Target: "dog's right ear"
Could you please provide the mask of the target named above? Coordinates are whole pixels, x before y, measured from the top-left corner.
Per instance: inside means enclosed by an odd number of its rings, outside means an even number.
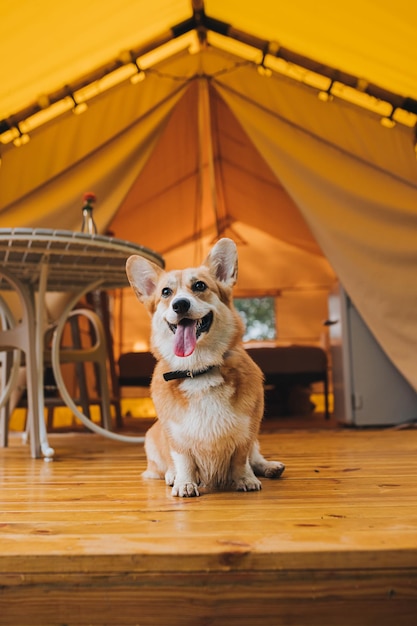
[[[203,264],[209,267],[215,278],[229,287],[233,287],[237,280],[238,266],[237,248],[235,242],[228,238],[221,238],[213,247],[205,260]]]
[[[132,288],[139,300],[145,304],[146,304],[153,295],[160,277],[164,271],[154,263],[140,256],[132,255],[127,259],[126,266],[126,273]]]

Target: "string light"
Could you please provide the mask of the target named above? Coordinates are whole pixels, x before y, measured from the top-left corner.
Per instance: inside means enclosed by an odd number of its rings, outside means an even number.
[[[333,93],[332,95],[332,90],[334,82],[332,80],[327,90],[320,90],[317,95],[318,99],[324,102],[332,101],[334,98]]]
[[[88,106],[86,102],[77,102],[77,101],[74,94],[70,91],[68,91],[68,97],[72,100],[73,104],[74,105],[72,109],[73,113],[77,115],[81,114],[87,110]]]
[[[257,68],[258,73],[262,76],[267,77],[271,77],[272,75],[272,70],[269,68],[265,66],[265,62],[266,56],[268,51],[267,50],[263,52],[263,54],[262,58]]]
[[[142,70],[136,60],[132,61],[132,62],[135,67],[136,67],[137,71],[130,79],[131,84],[137,84],[142,81],[145,80],[146,76],[145,72]]]
[[[132,64],[136,68],[136,72],[130,77],[131,84],[136,84],[143,81],[146,77],[144,70],[140,67],[138,62],[131,50],[124,50],[120,55],[120,59],[124,65]]]
[[[20,147],[26,144],[30,141],[30,136],[26,133],[22,131],[18,123],[16,123],[14,128],[18,131],[18,136],[13,140],[13,144],[17,147]]]
[[[391,112],[389,116],[383,117],[380,120],[381,125],[385,127],[386,128],[391,128],[395,127],[396,123],[397,122],[393,119],[396,109],[393,107]]]

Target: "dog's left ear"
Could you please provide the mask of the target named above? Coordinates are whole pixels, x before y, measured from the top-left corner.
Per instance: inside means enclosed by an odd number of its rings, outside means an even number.
[[[154,293],[158,282],[161,275],[164,271],[157,265],[141,256],[133,255],[127,259],[126,266],[126,273],[132,288],[139,300],[146,304]]]
[[[226,238],[222,238],[214,245],[204,262],[204,263],[211,271],[216,279],[224,283],[229,287],[233,287],[237,280],[238,268],[238,262],[237,247],[233,240]]]

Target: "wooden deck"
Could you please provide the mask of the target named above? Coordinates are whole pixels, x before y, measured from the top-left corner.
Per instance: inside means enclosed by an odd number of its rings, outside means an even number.
[[[417,624],[417,430],[286,430],[267,423],[260,442],[267,457],[283,460],[288,468],[280,481],[264,481],[261,493],[212,493],[193,499],[173,498],[162,481],[145,481],[139,476],[145,465],[143,447],[113,442],[92,434],[62,434],[50,436],[58,457],[51,463],[32,459],[18,436],[12,436],[9,449],[0,450],[1,499],[0,512],[0,624],[18,626],[78,625],[201,626],[327,626],[411,626]]]

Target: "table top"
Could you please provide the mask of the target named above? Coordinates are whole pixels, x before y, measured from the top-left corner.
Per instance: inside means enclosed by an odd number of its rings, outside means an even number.
[[[107,236],[62,230],[33,228],[0,228],[0,274],[3,267],[15,277],[36,287],[39,281],[40,271],[43,264],[48,262],[48,291],[58,291],[75,290],[101,278],[100,289],[111,289],[129,286],[124,265],[128,257],[134,254],[147,258],[159,266],[164,268],[164,260],[156,252],[134,243]],[[9,283],[0,276],[0,290],[9,289]]]

